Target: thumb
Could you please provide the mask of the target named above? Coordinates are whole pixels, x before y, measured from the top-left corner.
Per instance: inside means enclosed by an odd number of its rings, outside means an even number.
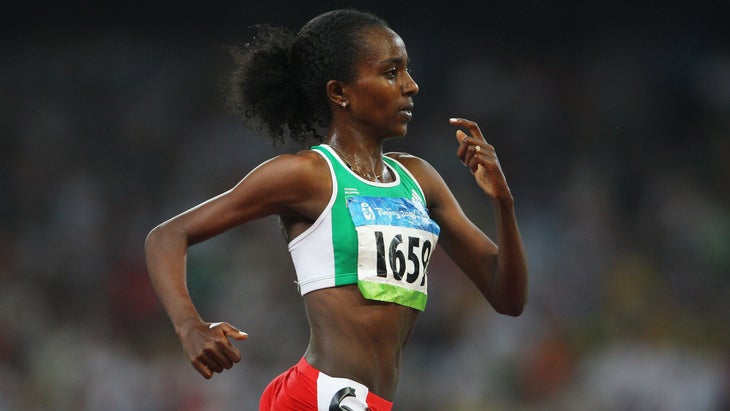
[[[223,333],[227,336],[237,340],[244,340],[248,338],[248,334],[227,323],[221,325]]]
[[[467,137],[466,133],[460,130],[457,130],[456,133],[456,138],[458,143],[461,144],[463,140]]]

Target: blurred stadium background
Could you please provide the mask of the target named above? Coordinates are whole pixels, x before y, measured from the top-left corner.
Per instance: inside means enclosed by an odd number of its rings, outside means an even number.
[[[321,1],[314,5],[296,1],[142,3],[113,1],[47,5],[26,3],[4,6],[5,22],[0,45],[0,317],[0,410],[254,410],[264,385],[302,356],[308,332],[289,257],[274,218],[251,223],[190,250],[190,288],[205,319],[231,322],[251,334],[247,342],[239,344],[245,360],[235,368],[206,382],[190,367],[148,281],[143,256],[143,238],[154,225],[232,186],[260,161],[297,147],[272,148],[264,138],[251,135],[224,111],[220,83],[232,66],[221,46],[245,43],[254,23],[269,23],[297,28],[323,10],[351,6],[379,13],[406,40],[414,74],[421,88],[408,136],[386,147],[421,155],[439,169],[471,217],[489,233],[494,233],[489,204],[454,156],[455,144],[449,116],[475,118],[497,151],[512,186],[531,268],[530,299],[524,315],[518,319],[498,317],[441,253],[433,258],[430,301],[407,347],[396,402],[398,410],[726,410],[730,405],[730,43],[727,1],[662,2],[651,7],[611,2],[413,2]]]

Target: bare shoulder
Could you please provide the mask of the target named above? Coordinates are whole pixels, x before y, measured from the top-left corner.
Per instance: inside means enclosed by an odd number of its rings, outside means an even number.
[[[330,173],[326,162],[321,156],[312,150],[303,150],[293,154],[282,154],[272,158],[264,162],[251,172],[251,175],[261,174],[269,176],[284,185],[289,186],[296,186],[305,183],[315,183],[319,182]]]
[[[329,170],[325,160],[318,154],[310,150],[305,150],[294,154],[281,154],[263,162],[242,179],[230,193],[230,197],[241,207],[257,210],[253,214],[257,217],[270,214],[289,215],[301,215],[308,216],[313,215],[327,203],[332,187]]]
[[[439,204],[442,193],[448,190],[444,181],[434,167],[427,161],[417,156],[403,152],[390,152],[385,155],[396,160],[404,166],[414,177],[423,190],[427,200],[429,207]]]
[[[385,154],[385,155],[396,160],[405,166],[410,172],[415,174],[422,172],[435,172],[435,169],[425,160],[417,156],[404,152],[389,152]]]
[[[396,160],[408,169],[416,178],[421,185],[427,184],[434,179],[440,180],[440,177],[437,171],[433,168],[429,162],[417,156],[404,152],[390,152],[385,154],[388,157]]]
[[[388,152],[384,155],[397,160],[401,162],[404,160],[406,161],[415,160],[425,161],[420,158],[409,153],[405,152]]]
[[[292,168],[301,172],[305,172],[316,171],[327,167],[325,160],[313,150],[304,150],[291,154],[281,154],[263,163],[264,164],[271,162],[281,167]]]
[[[329,166],[324,158],[313,150],[303,150],[293,154],[281,154],[262,164],[260,167],[265,166],[267,174],[272,174],[282,187],[298,192],[316,190],[320,189],[324,183],[330,180]]]

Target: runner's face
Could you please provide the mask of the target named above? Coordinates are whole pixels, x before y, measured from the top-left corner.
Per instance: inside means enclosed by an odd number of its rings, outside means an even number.
[[[366,39],[362,47],[362,54],[356,64],[355,69],[357,78],[351,83],[347,84],[346,88],[352,121],[356,127],[381,139],[404,136],[407,131],[407,124],[412,119],[413,97],[420,90],[408,71],[408,56],[404,42],[396,33],[386,27],[374,27],[366,30],[362,38]]]

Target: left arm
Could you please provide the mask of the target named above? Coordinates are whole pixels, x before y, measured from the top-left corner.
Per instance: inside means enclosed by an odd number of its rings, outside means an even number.
[[[525,252],[517,222],[513,198],[492,146],[485,141],[476,123],[461,119],[453,119],[452,124],[467,128],[471,137],[460,130],[456,134],[459,145],[457,156],[472,172],[478,185],[492,201],[497,231],[497,244],[468,219],[441,176],[426,162],[415,157],[405,156],[399,158],[416,177],[425,193],[431,217],[441,226],[439,243],[449,256],[471,280],[498,313],[515,316],[521,315],[527,297],[527,266]]]

